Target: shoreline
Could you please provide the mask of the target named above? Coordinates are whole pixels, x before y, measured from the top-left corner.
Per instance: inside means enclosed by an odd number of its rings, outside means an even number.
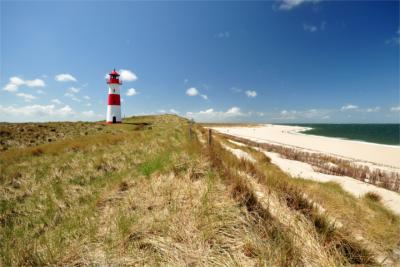
[[[357,139],[352,139],[341,137],[337,137],[321,135],[309,134],[303,133],[309,129],[307,129],[296,132],[293,132],[293,134],[299,134],[307,136],[312,136],[330,138],[342,140],[356,142],[368,144],[380,146],[385,146],[395,148],[400,148],[400,144],[398,145],[383,144],[381,143],[371,142],[363,140]]]
[[[317,153],[324,154],[348,160],[352,162],[363,162],[368,165],[372,165],[379,168],[386,168],[386,171],[400,172],[400,161],[397,160],[400,154],[400,146],[385,145],[381,144],[331,137],[315,135],[311,135],[300,133],[307,127],[280,125],[270,124],[266,124],[258,127],[209,127],[222,133],[244,138],[258,142],[274,144],[286,147],[307,151],[311,153]]]
[[[380,146],[386,146],[390,147],[399,148],[400,146],[400,144],[387,144],[374,142],[358,139],[353,139],[344,137],[336,136],[319,135],[313,134],[311,134],[303,133],[309,130],[316,129],[312,127],[301,126],[295,125],[275,124],[260,124],[265,126],[270,125],[275,126],[273,125],[284,126],[290,126],[302,128],[303,129],[294,130],[290,133],[296,134],[300,134],[308,136],[314,136],[319,137],[332,138],[342,140],[351,141],[369,144],[372,144]]]

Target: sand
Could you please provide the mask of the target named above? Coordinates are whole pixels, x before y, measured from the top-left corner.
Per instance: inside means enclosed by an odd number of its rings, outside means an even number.
[[[232,153],[238,158],[242,158],[247,160],[253,163],[254,163],[257,161],[247,153],[240,149],[235,149],[230,147],[226,145],[223,145],[224,148]]]
[[[306,135],[299,133],[304,128],[293,126],[270,125],[263,127],[235,127],[213,128],[215,130],[221,132],[255,141],[275,144],[322,153],[349,159],[356,163],[369,165],[386,170],[400,171],[400,147],[383,145],[325,137]],[[320,182],[336,182],[341,185],[343,189],[357,197],[361,197],[368,192],[374,192],[378,194],[382,197],[382,202],[395,213],[400,215],[400,194],[395,192],[360,181],[350,177],[324,174],[315,171],[310,164],[298,161],[282,158],[279,154],[262,150],[270,158],[272,162],[294,178],[298,177],[312,180]],[[245,152],[230,148],[229,150],[237,156],[248,159],[249,155],[244,155]],[[231,142],[239,146],[243,146],[243,144],[232,141]]]
[[[271,163],[275,164],[282,170],[294,178],[301,178],[321,182],[335,182],[341,185],[343,189],[357,197],[361,197],[368,192],[374,192],[381,196],[383,204],[400,216],[400,194],[395,192],[360,181],[347,176],[339,176],[320,173],[315,171],[310,164],[293,160],[282,158],[278,153],[270,152],[260,149],[259,149],[271,159]],[[224,145],[224,148],[232,152],[237,158],[243,158],[255,163],[255,159],[245,152],[240,149],[235,149]],[[241,143],[230,140],[231,143],[240,146],[246,146]]]
[[[314,171],[311,165],[306,163],[282,158],[279,154],[276,153],[263,151],[267,156],[271,158],[271,162],[293,177],[298,177],[321,182],[335,182],[341,185],[343,189],[357,197],[361,197],[368,192],[374,192],[380,195],[382,199],[382,203],[399,215],[400,215],[400,194],[389,190],[366,183],[347,176],[340,176],[325,174]]]
[[[215,127],[214,130],[224,133],[244,138],[255,141],[281,145],[295,148],[308,150],[311,152],[323,153],[348,159],[361,164],[384,166],[394,170],[400,170],[400,146],[394,146],[384,145],[327,137],[302,134],[299,132],[307,128],[295,126],[273,125],[260,126],[262,127]]]

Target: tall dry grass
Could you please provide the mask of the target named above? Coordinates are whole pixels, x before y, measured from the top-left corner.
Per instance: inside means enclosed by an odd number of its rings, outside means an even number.
[[[198,133],[201,128],[194,124],[193,138],[189,138],[189,122],[176,116],[144,116],[127,119],[124,124],[107,126],[108,133],[96,133],[74,137],[32,147],[14,148],[0,153],[0,266],[35,266],[53,265],[66,266],[89,265],[153,265],[256,266],[297,266],[307,264],[310,255],[326,254],[326,251],[307,252],[293,235],[296,224],[290,225],[284,223],[287,214],[292,218],[303,218],[302,224],[310,225],[315,242],[326,248],[323,236],[332,236],[331,233],[317,233],[313,217],[304,215],[311,212],[308,206],[300,201],[301,195],[296,191],[278,187],[277,173],[266,157],[259,154],[254,154],[258,164],[250,164],[231,155],[219,146],[219,139],[211,149],[202,143],[204,137]],[[280,196],[278,202],[285,211],[276,217],[266,205],[265,198],[261,199],[252,181],[256,181],[267,196],[269,190]],[[339,253],[334,258],[337,265],[349,263],[352,257]],[[378,210],[380,204],[366,199],[371,206]],[[321,218],[318,223],[320,229],[328,229]],[[352,251],[339,244],[337,250]]]
[[[374,194],[368,194],[364,197],[360,198],[355,197],[343,190],[338,184],[332,183],[322,183],[308,180],[298,179],[291,179],[278,168],[265,159],[265,154],[251,147],[245,146],[238,146],[229,142],[222,136],[221,140],[226,145],[232,146],[247,152],[258,160],[256,166],[266,174],[268,188],[276,188],[280,191],[289,192],[280,195],[289,200],[289,204],[309,217],[310,206],[315,208],[311,210],[314,214],[313,217],[318,230],[323,236],[328,235],[329,238],[332,227],[346,228],[345,232],[338,231],[340,235],[345,236],[347,240],[351,242],[356,241],[351,247],[358,248],[358,254],[365,258],[372,253],[376,262],[383,263],[387,265],[394,265],[400,262],[396,252],[399,248],[400,238],[397,234],[400,230],[400,221],[399,217],[385,207]],[[320,220],[319,216],[322,211],[326,221],[324,222]],[[342,245],[345,247],[344,252],[349,251],[347,241]],[[250,165],[251,173],[256,173],[255,168]],[[292,201],[294,196],[301,201]]]

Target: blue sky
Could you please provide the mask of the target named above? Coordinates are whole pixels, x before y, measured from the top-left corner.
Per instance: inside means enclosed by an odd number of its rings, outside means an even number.
[[[107,86],[104,79],[105,74],[114,68],[123,72],[122,99],[122,113],[127,116],[141,114],[176,113],[202,121],[311,122],[400,122],[399,77],[399,59],[400,37],[398,1],[345,1],[285,0],[258,2],[147,2],[111,1],[1,1],[1,48],[0,121],[98,120],[104,119],[106,112]]]

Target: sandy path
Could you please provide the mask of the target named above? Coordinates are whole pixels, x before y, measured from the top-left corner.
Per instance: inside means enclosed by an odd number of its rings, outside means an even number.
[[[383,145],[326,137],[301,134],[299,131],[303,130],[303,127],[278,125],[267,125],[259,127],[215,127],[213,129],[223,133],[249,139],[255,141],[276,144],[318,152],[350,159],[354,161],[360,161],[372,163],[378,165],[390,166],[400,170],[400,146],[393,146]]]

